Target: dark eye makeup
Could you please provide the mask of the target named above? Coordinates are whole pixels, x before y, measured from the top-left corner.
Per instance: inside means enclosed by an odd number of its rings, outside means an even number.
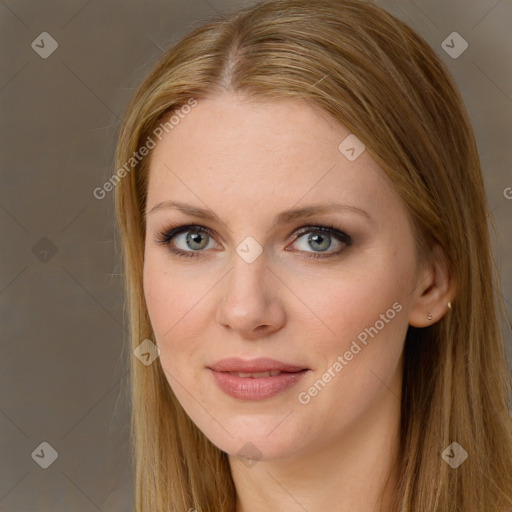
[[[309,251],[299,250],[298,252],[305,254],[307,258],[326,258],[338,256],[353,244],[352,238],[347,234],[331,225],[326,225],[319,223],[315,223],[315,225],[309,225],[300,228],[293,233],[297,236],[292,243],[294,243],[304,235],[310,233],[310,238],[309,236],[306,242],[321,243],[328,239],[330,248],[332,238],[338,241],[343,246],[334,252],[316,251]],[[192,224],[193,225],[185,225],[169,226],[157,233],[154,240],[157,245],[167,246],[170,252],[180,257],[188,257],[196,258],[201,256],[205,251],[201,249],[188,251],[177,248],[174,244],[173,238],[182,233],[189,233],[187,237],[187,242],[197,243],[190,234],[198,235],[202,235],[204,240],[204,235],[215,240],[214,232],[209,227]]]

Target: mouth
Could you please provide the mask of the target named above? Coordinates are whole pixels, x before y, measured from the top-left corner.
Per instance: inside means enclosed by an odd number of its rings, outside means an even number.
[[[257,358],[249,360],[245,360],[240,358],[233,357],[220,360],[208,367],[214,371],[232,373],[253,374],[251,375],[264,374],[270,372],[285,372],[292,373],[309,369],[304,366],[291,364],[268,358]],[[269,375],[261,375],[265,377]]]
[[[284,372],[277,370],[278,371],[274,371],[252,372],[225,372],[231,375],[232,375],[244,378],[255,378],[274,377],[281,374],[282,373],[287,373],[289,372]]]
[[[235,399],[252,401],[268,399],[287,390],[298,382],[310,369],[299,365],[290,364],[275,360],[264,358],[245,360],[238,358],[227,358],[219,361],[207,368],[212,374],[215,382],[222,392]]]

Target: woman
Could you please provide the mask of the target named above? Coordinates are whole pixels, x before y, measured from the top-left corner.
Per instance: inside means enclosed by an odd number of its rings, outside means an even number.
[[[487,225],[488,212],[478,153],[468,115],[452,78],[431,48],[405,24],[375,5],[355,0],[267,1],[200,25],[168,51],[140,87],[127,112],[117,151],[116,213],[124,250],[133,349],[139,358],[132,367],[134,454],[136,462],[136,505],[138,511],[173,511],[345,510],[395,512],[505,511],[512,509],[512,431],[508,402],[511,377],[504,356],[498,282],[494,276]]]

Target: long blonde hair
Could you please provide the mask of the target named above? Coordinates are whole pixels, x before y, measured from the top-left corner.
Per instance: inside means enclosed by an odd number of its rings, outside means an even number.
[[[393,512],[491,512],[512,509],[512,430],[509,406],[511,375],[505,358],[502,328],[504,318],[498,279],[493,267],[488,222],[488,209],[477,148],[468,115],[454,80],[429,45],[403,22],[371,3],[355,0],[271,0],[207,20],[168,50],[139,88],[128,109],[120,135],[116,157],[116,169],[124,168],[115,186],[116,215],[122,243],[132,350],[147,338],[154,340],[142,289],[145,227],[144,218],[148,176],[148,157],[125,166],[162,121],[185,104],[228,92],[239,92],[260,101],[302,98],[332,115],[365,143],[366,149],[386,173],[408,209],[422,252],[437,243],[443,250],[458,292],[451,311],[439,322],[422,330],[410,327],[406,336],[398,485]],[[158,359],[149,367],[132,358],[133,447],[136,466],[136,511],[141,512],[187,511],[192,508],[199,512],[234,512],[237,499],[226,454],[213,445],[188,418],[169,386]],[[452,442],[457,442],[469,453],[466,461],[454,470],[440,456]]]

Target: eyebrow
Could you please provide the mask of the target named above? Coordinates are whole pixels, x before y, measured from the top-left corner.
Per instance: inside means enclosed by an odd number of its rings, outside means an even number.
[[[339,212],[348,212],[357,214],[366,217],[369,221],[373,222],[372,217],[364,210],[355,206],[336,203],[334,202],[310,205],[300,208],[292,208],[279,213],[274,220],[274,225],[290,223],[298,219],[304,219],[323,214]],[[210,210],[180,202],[171,200],[158,203],[148,212],[146,212],[146,216],[158,211],[166,209],[176,209],[185,214],[218,223],[224,224],[218,216]]]

